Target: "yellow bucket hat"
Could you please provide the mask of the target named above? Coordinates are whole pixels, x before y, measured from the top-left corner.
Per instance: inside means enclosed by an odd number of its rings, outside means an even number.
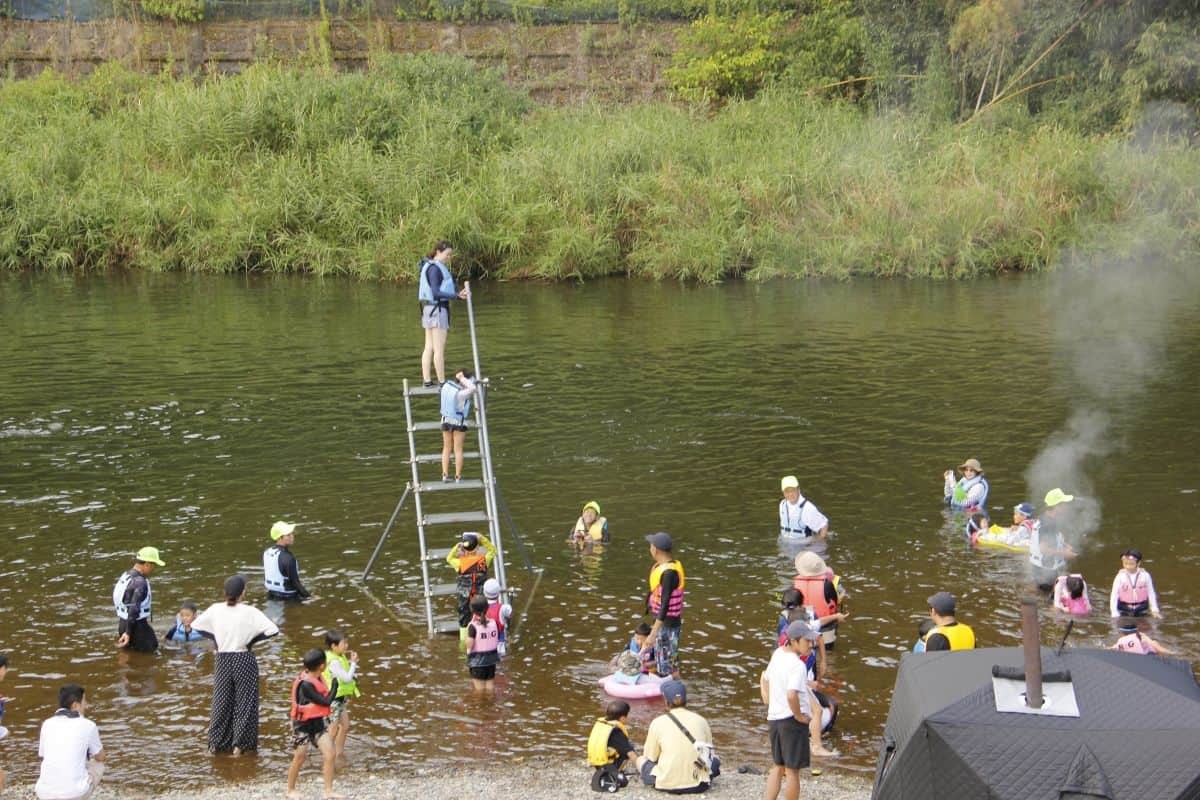
[[[161,560],[158,549],[154,547],[143,547],[136,553],[135,557],[137,561],[144,562],[153,563],[159,566],[165,566],[165,562]]]

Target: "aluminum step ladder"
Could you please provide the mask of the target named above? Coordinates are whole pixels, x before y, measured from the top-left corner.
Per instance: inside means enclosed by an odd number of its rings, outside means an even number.
[[[487,398],[488,382],[481,370],[471,294],[468,290],[466,301],[477,390],[472,398],[474,418],[468,425],[468,437],[475,434],[478,450],[463,452],[464,460],[479,460],[481,477],[460,480],[423,479],[420,466],[441,463],[440,387],[427,387],[402,381],[411,474],[404,493],[396,507],[362,576],[365,581],[407,499],[413,497],[422,574],[424,606],[429,634],[459,632],[457,607],[450,617],[435,617],[433,598],[457,596],[457,576],[450,582],[435,582],[431,575],[430,563],[441,564],[448,570],[445,560],[452,547],[430,547],[431,528],[460,527],[452,538],[443,534],[436,535],[439,541],[452,541],[456,547],[463,524],[483,528],[497,549],[491,571],[502,587],[502,599],[508,603],[510,596],[505,569],[504,545],[501,534],[487,423]],[[426,494],[443,492],[461,493],[465,497],[475,492],[480,496],[484,507],[450,512],[427,513],[423,499]],[[437,452],[418,452],[417,435],[437,430],[439,437],[424,436],[423,440],[437,443]],[[419,412],[414,409],[414,404],[421,404]]]

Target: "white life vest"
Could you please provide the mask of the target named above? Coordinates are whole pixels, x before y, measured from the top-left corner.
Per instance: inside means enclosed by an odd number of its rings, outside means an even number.
[[[282,548],[278,545],[272,545],[265,550],[263,555],[264,577],[267,590],[279,594],[296,594],[295,588],[289,589],[286,585],[285,578],[279,565],[279,558]]]
[[[124,597],[129,584],[133,577],[138,574],[136,570],[131,568],[122,574],[114,586],[113,595],[113,600],[117,616],[124,621],[128,619]],[[137,620],[150,618],[152,601],[150,585],[147,580],[147,593],[145,598],[138,609]]]

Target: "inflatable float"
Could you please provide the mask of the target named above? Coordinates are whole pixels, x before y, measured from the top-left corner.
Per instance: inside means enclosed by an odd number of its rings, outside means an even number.
[[[661,697],[661,684],[664,679],[655,674],[642,674],[636,684],[623,683],[613,680],[614,675],[610,674],[597,681],[608,695],[624,699],[648,699]]]
[[[992,525],[989,530],[980,534],[975,538],[974,543],[979,546],[1001,549],[1013,552],[1029,552],[1029,541],[1025,539],[1019,539],[1014,543],[1011,538],[1010,529],[997,525]]]

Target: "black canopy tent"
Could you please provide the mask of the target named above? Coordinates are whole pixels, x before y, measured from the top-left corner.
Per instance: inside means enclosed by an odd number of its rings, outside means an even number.
[[[878,764],[872,800],[1142,800],[1200,800],[1200,689],[1187,661],[1090,649],[1068,650],[1059,655],[1042,648],[1043,673],[1068,673],[1079,716],[999,712],[993,685],[993,666],[1021,670],[1024,651],[1016,647],[905,655],[899,668]]]

